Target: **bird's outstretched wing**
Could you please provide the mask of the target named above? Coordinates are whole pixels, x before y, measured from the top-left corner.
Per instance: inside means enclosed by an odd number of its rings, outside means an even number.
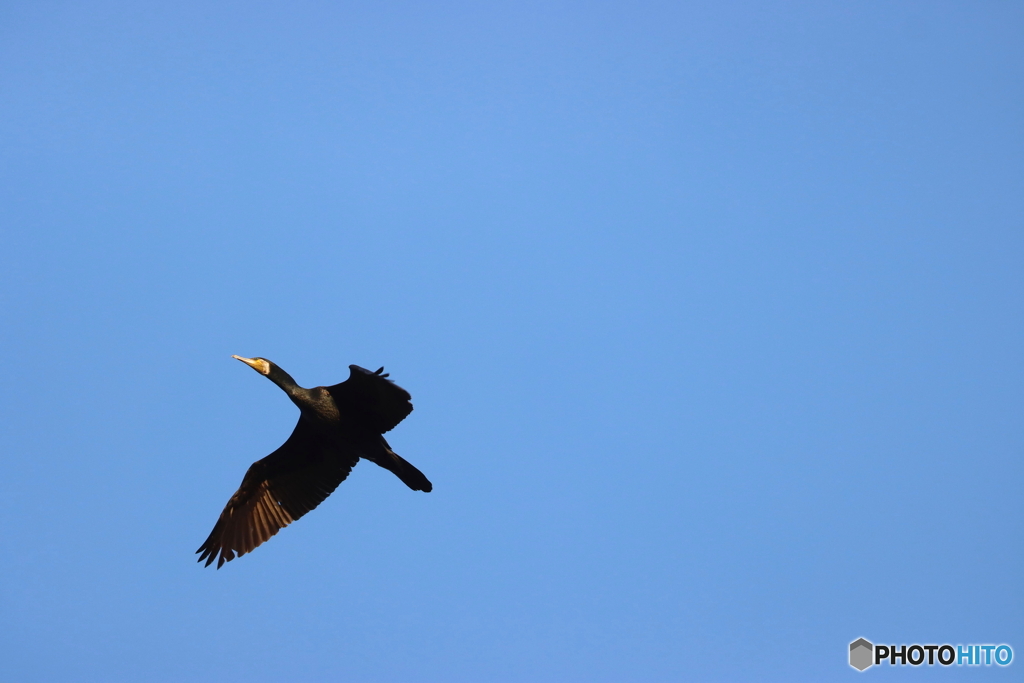
[[[390,380],[382,368],[373,372],[356,365],[350,365],[350,377],[344,382],[327,388],[341,413],[360,426],[364,426],[378,434],[389,431],[402,421],[413,410],[410,394]]]
[[[228,502],[208,538],[197,552],[208,567],[216,558],[218,569],[227,561],[252,551],[284,527],[313,509],[326,499],[347,476],[357,461],[358,456],[345,456],[320,438],[308,421],[302,417],[290,437],[280,448],[251,466],[244,477],[241,485]]]

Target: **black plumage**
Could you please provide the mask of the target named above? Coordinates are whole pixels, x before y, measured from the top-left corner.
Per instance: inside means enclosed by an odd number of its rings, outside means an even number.
[[[208,567],[215,559],[219,569],[225,562],[252,551],[284,527],[316,507],[343,481],[361,457],[395,473],[412,490],[430,492],[433,486],[420,471],[392,450],[382,435],[393,428],[413,410],[409,393],[388,379],[382,368],[372,372],[355,365],[350,366],[350,377],[344,382],[329,387],[302,388],[282,369],[266,359],[234,356],[277,384],[300,409],[300,417],[294,431],[281,447],[249,467],[239,488],[228,502],[209,536],[197,552]]]

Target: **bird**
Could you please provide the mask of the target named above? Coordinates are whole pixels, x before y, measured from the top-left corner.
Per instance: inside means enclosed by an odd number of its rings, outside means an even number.
[[[312,510],[328,497],[347,476],[361,457],[392,472],[413,491],[431,492],[433,486],[423,473],[392,450],[383,436],[413,411],[410,394],[389,379],[383,368],[373,371],[351,364],[349,379],[338,384],[307,389],[299,386],[291,376],[273,362],[261,357],[249,358],[233,355],[281,388],[300,410],[300,417],[290,437],[275,451],[250,466],[236,492],[231,496],[208,538],[196,552],[207,567],[216,560],[218,570],[227,562],[251,552],[286,526]]]

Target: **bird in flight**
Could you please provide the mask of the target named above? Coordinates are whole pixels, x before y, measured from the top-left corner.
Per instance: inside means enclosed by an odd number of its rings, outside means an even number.
[[[364,458],[392,472],[412,490],[430,492],[433,485],[420,471],[393,451],[382,435],[392,429],[413,410],[410,394],[390,380],[382,368],[372,372],[356,365],[350,365],[350,377],[344,382],[328,387],[302,388],[281,368],[265,358],[235,357],[278,385],[299,408],[301,413],[295,429],[283,445],[266,457],[253,463],[246,473],[238,490],[232,495],[209,536],[197,552],[208,567],[216,559],[218,569],[226,562],[252,551],[283,528],[319,505],[344,480],[360,458]]]

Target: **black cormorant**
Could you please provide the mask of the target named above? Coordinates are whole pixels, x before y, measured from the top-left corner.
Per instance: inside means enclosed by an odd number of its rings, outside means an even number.
[[[197,552],[208,567],[217,558],[219,569],[225,562],[252,551],[284,527],[316,507],[345,479],[359,458],[364,458],[394,473],[413,490],[431,492],[432,484],[420,471],[393,451],[382,435],[403,420],[413,409],[409,393],[388,379],[382,368],[374,372],[350,364],[350,377],[342,383],[327,387],[302,388],[281,368],[264,358],[235,357],[278,385],[300,409],[301,414],[293,433],[281,447],[249,468],[239,488],[229,500],[208,538]]]

